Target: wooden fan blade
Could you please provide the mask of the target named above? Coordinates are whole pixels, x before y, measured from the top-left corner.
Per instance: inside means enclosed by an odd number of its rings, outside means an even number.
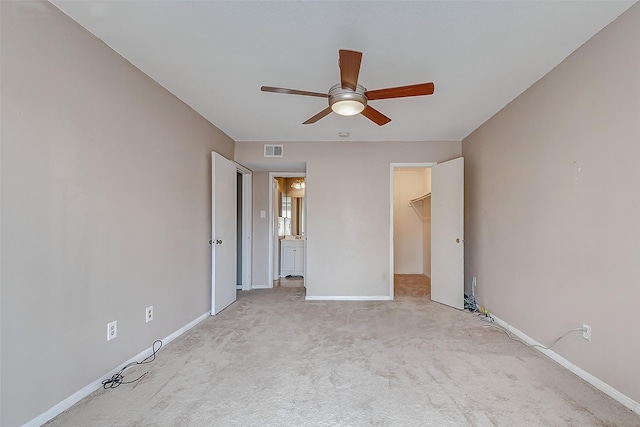
[[[339,64],[341,75],[341,88],[348,88],[354,91],[356,90],[360,67],[362,57],[362,53],[360,52],[348,50],[339,50]]]
[[[282,88],[276,87],[262,86],[260,91],[268,92],[288,94],[298,95],[311,96],[319,97],[328,98],[328,94],[324,93],[313,92]]]
[[[381,89],[377,90],[367,91],[364,93],[368,100],[374,100],[394,98],[409,97],[415,96],[430,95],[434,93],[434,84],[430,82],[428,83],[424,83],[392,88]]]
[[[331,107],[327,107],[327,108],[310,118],[301,124],[312,124],[331,113],[332,111]]]
[[[378,125],[382,126],[390,122],[392,120],[381,113],[377,110],[368,105],[367,105],[361,113],[363,115]]]

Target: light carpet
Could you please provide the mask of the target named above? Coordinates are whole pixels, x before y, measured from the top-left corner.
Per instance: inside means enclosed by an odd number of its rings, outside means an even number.
[[[477,315],[452,309],[430,301],[428,297],[399,297],[393,302],[304,301],[304,288],[280,288],[240,292],[238,301],[218,315],[207,319],[162,349],[153,364],[124,373],[129,380],[149,369],[149,373],[138,385],[125,385],[113,390],[99,390],[48,423],[52,426],[640,426],[640,417],[536,351],[510,339],[499,330],[483,327],[483,322]],[[581,337],[577,334],[566,338],[559,346]]]

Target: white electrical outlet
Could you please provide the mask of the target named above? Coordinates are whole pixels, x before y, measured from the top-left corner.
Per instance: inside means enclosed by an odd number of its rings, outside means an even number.
[[[147,323],[153,320],[153,306],[151,306],[146,308],[146,312],[145,313],[146,317],[146,321]]]
[[[109,322],[107,325],[107,341],[111,340],[117,337],[117,321],[112,321],[114,322]]]
[[[589,341],[591,341],[591,333],[592,333],[590,325],[583,324],[583,338]]]
[[[387,276],[385,272],[382,272],[380,278],[381,276],[381,280],[383,281],[387,280]]]

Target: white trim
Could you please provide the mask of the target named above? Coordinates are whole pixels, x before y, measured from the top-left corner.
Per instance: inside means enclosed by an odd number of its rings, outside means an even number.
[[[252,192],[253,188],[252,177],[252,171],[241,165],[236,162],[237,172],[242,174],[242,235],[243,239],[242,246],[242,290],[245,291],[252,289],[252,275],[251,271],[252,261],[252,199],[253,199]]]
[[[275,240],[277,236],[275,236],[276,232],[275,217],[277,216],[274,211],[276,208],[276,204],[279,198],[277,197],[278,193],[278,183],[275,178],[270,177],[269,202],[269,214],[268,218],[269,234],[269,246],[268,250],[269,264],[268,268],[269,278],[266,287],[273,287],[273,281],[280,278],[278,263],[275,257],[279,250],[279,242],[277,245],[277,249]]]
[[[334,301],[388,301],[394,299],[386,295],[380,296],[306,296],[304,300],[311,301],[331,300]]]
[[[564,367],[612,398],[636,413],[640,414],[640,404],[624,394],[571,362],[558,354],[551,350],[538,347],[534,348]],[[506,322],[496,316],[492,312],[491,316],[494,318],[495,323],[504,328],[525,342],[530,345],[542,345],[530,337]]]
[[[390,185],[389,208],[390,212],[389,237],[390,246],[389,255],[390,256],[389,263],[389,300],[393,300],[395,295],[394,286],[394,172],[396,168],[430,168],[436,165],[438,162],[420,162],[418,163],[390,163]]]
[[[23,425],[23,427],[40,426],[71,407],[82,399],[86,397],[98,389],[102,386],[102,382],[105,378],[109,378],[119,371],[121,367],[132,362],[141,360],[152,354],[153,348],[149,347],[130,359],[124,362],[117,367],[106,373],[98,379],[89,384],[33,419]],[[211,312],[206,312],[186,325],[171,334],[162,340],[164,346],[172,341],[210,316]]]

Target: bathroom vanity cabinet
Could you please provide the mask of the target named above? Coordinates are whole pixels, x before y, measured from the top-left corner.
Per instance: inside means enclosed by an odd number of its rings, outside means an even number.
[[[283,239],[281,242],[281,277],[285,277],[290,275],[295,276],[304,276],[304,240]]]

